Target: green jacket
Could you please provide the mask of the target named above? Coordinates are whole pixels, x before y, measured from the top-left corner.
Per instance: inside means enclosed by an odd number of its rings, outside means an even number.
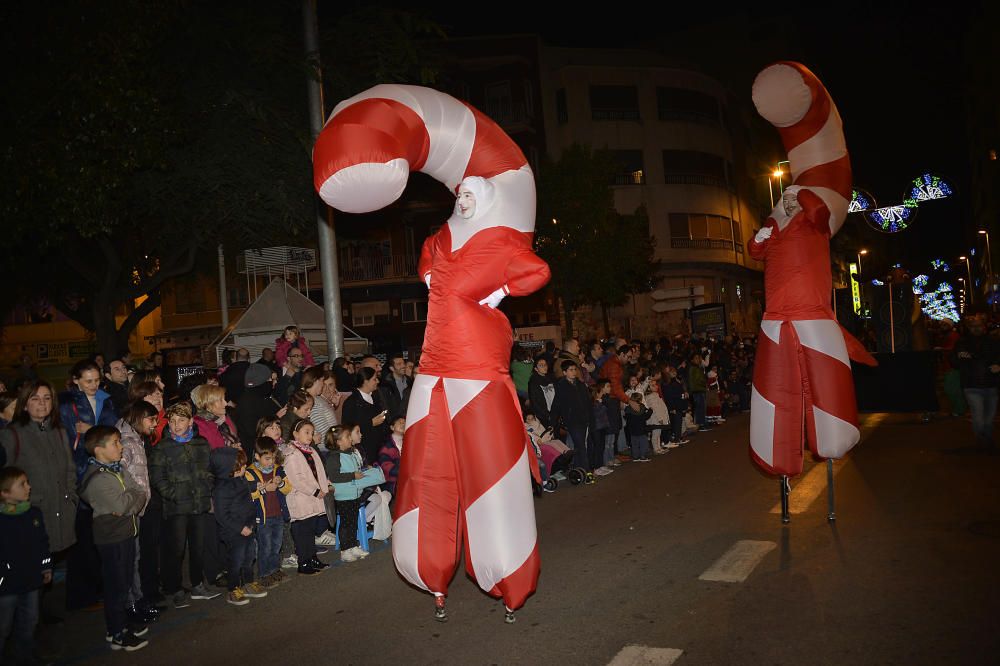
[[[688,390],[690,393],[707,392],[707,379],[703,368],[694,364],[690,364],[688,371]]]
[[[197,435],[188,443],[181,443],[169,437],[164,438],[153,448],[149,461],[149,470],[151,487],[162,499],[164,517],[205,513],[210,511],[213,485],[209,467],[209,445],[205,439]]]

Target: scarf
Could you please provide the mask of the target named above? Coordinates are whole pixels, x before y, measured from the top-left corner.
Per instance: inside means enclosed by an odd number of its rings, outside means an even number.
[[[310,455],[314,453],[315,449],[311,446],[302,444],[296,440],[292,440],[290,443],[296,448],[303,453]]]
[[[194,430],[192,426],[184,435],[177,436],[171,433],[172,438],[179,443],[188,443],[193,439],[194,435]]]
[[[95,465],[101,468],[115,473],[121,475],[121,460],[111,463],[102,463],[92,456],[88,458],[88,465]]]
[[[393,433],[392,435],[392,439],[400,453],[401,454],[404,436]]]
[[[276,466],[272,465],[268,467],[261,467],[259,462],[254,461],[254,467],[263,474],[270,474],[274,472]]]
[[[14,516],[21,515],[27,512],[31,507],[30,501],[25,501],[14,504],[5,503],[0,507],[0,511],[3,515]]]

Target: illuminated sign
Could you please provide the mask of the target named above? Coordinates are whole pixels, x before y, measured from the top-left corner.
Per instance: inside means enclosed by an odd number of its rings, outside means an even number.
[[[853,308],[855,313],[859,314],[861,310],[861,306],[860,287],[858,279],[858,265],[855,263],[850,263],[849,268],[851,276],[851,288]]]

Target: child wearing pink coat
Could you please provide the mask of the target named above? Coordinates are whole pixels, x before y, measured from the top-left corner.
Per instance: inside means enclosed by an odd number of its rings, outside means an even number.
[[[279,368],[284,368],[287,362],[288,356],[292,349],[299,349],[303,355],[303,367],[311,367],[315,365],[315,360],[306,340],[301,334],[297,326],[292,325],[286,327],[281,337],[277,338],[275,344],[275,359]]]
[[[306,575],[316,575],[329,566],[318,559],[315,542],[316,535],[324,531],[319,529],[319,521],[327,522],[324,498],[331,488],[319,453],[312,445],[314,427],[310,421],[303,419],[294,424],[290,444],[284,448],[285,455],[284,466],[286,477],[291,483],[293,490],[285,497],[291,523],[290,527],[298,561],[298,573]]]

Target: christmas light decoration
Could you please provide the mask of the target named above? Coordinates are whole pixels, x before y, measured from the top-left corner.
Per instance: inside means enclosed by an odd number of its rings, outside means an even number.
[[[875,286],[884,286],[885,284],[884,282],[878,279],[873,279],[871,283]]]
[[[928,173],[926,173],[914,179],[910,195],[911,199],[919,203],[932,200],[944,199],[953,195],[954,193],[951,187],[946,181],[939,177]]]
[[[942,259],[934,259],[931,263],[935,270],[939,270],[945,272],[950,271],[950,265]]]
[[[852,189],[852,199],[849,205],[848,213],[862,212],[878,208],[874,197],[864,190],[856,189]]]

